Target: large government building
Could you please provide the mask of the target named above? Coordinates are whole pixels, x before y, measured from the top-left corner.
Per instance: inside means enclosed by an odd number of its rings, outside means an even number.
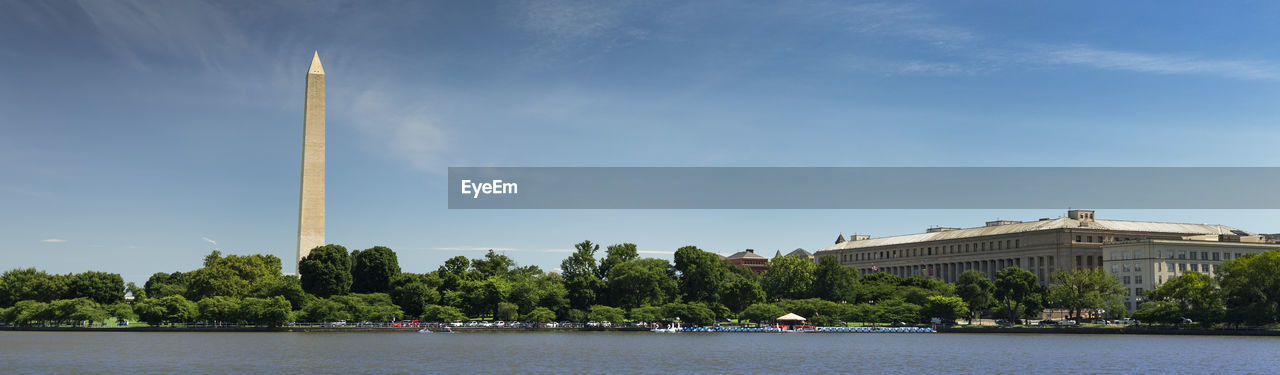
[[[1105,269],[1117,278],[1126,289],[1125,304],[1131,313],[1142,303],[1142,291],[1154,289],[1170,279],[1190,270],[1215,276],[1220,265],[1225,261],[1238,258],[1244,255],[1280,249],[1280,244],[1270,243],[1268,238],[1262,235],[1223,234],[1219,235],[1189,236],[1182,239],[1139,239],[1104,243],[1102,247]]]
[[[816,257],[834,255],[844,265],[856,268],[860,273],[885,272],[901,276],[927,276],[954,283],[965,270],[977,270],[993,277],[996,272],[1010,266],[1016,266],[1035,273],[1044,284],[1053,271],[1061,269],[1104,267],[1104,243],[1146,240],[1182,240],[1190,236],[1221,235],[1250,236],[1254,234],[1223,225],[1172,223],[1096,219],[1092,210],[1069,210],[1066,217],[1053,219],[1047,218],[1027,222],[1003,220],[987,222],[985,226],[970,228],[930,228],[923,233],[877,238],[857,234],[846,241],[842,234],[834,245],[818,251]]]

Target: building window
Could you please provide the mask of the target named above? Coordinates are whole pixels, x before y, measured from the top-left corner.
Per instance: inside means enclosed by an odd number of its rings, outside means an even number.
[[[1118,274],[1119,272],[1119,265],[1113,264],[1112,264],[1111,268],[1111,272],[1114,274]]]
[[[1178,271],[1181,272],[1182,272],[1186,271],[1186,264],[1184,263],[1179,263],[1178,266]]]
[[[1015,239],[1014,242],[1014,247],[1016,248],[1020,248],[1020,239]]]
[[[1124,272],[1130,272],[1130,264],[1126,263],[1122,265],[1122,267]]]
[[[1201,257],[1201,260],[1208,260],[1208,252],[1202,252],[1200,253]]]
[[[1135,272],[1141,272],[1142,270],[1141,263],[1136,263],[1132,265]]]
[[[1180,252],[1182,251],[1178,252],[1178,259],[1186,259],[1186,255],[1185,252]]]
[[[1212,257],[1214,261],[1218,261],[1220,256],[1220,253],[1218,252],[1214,252],[1212,255]]]
[[[1142,276],[1140,275],[1136,275],[1138,276],[1134,276],[1135,285],[1136,284],[1142,284]],[[1140,294],[1141,292],[1141,288],[1138,288],[1137,292]]]
[[[1193,263],[1192,265],[1191,263],[1191,270],[1194,271],[1199,272],[1200,269],[1198,264]]]
[[[1111,255],[1111,260],[1114,261],[1119,260],[1119,254],[1115,252],[1112,252]]]

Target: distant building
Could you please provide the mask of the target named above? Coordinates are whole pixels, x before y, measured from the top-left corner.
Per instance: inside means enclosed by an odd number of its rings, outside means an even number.
[[[1187,236],[1182,239],[1147,239],[1107,242],[1101,245],[1104,261],[1104,268],[1119,279],[1126,289],[1125,304],[1131,313],[1143,302],[1142,292],[1154,289],[1170,279],[1188,271],[1196,271],[1216,277],[1218,267],[1225,261],[1250,254],[1279,249],[1280,245],[1266,243],[1266,237],[1261,235],[1249,235],[1226,234],[1220,235]]]
[[[753,249],[747,249],[743,251],[735,253],[725,258],[730,263],[747,267],[756,273],[763,273],[768,267],[768,259],[755,253]]]
[[[814,255],[802,248],[797,248],[785,256],[800,257],[812,260],[814,259]]]
[[[877,238],[857,234],[845,241],[818,251],[815,256],[835,255],[842,265],[856,268],[860,273],[885,272],[901,276],[925,276],[955,282],[964,270],[977,270],[993,278],[997,271],[1014,265],[1036,274],[1044,284],[1053,271],[1077,268],[1097,268],[1103,265],[1103,243],[1109,241],[1128,241],[1150,239],[1181,240],[1186,236],[1226,234],[1248,236],[1253,234],[1223,225],[1172,223],[1095,219],[1093,210],[1069,210],[1066,217],[1054,219],[1046,218],[1026,222],[1006,220],[991,221],[980,227],[968,228],[934,227],[923,233]]]

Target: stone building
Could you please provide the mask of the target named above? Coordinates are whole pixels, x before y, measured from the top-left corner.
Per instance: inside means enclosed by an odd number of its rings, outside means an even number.
[[[1105,269],[1120,280],[1126,289],[1125,305],[1131,313],[1143,302],[1142,292],[1154,289],[1170,279],[1188,271],[1196,271],[1216,277],[1218,267],[1224,262],[1244,255],[1279,249],[1280,244],[1268,243],[1264,236],[1254,235],[1225,234],[1221,235],[1187,236],[1182,239],[1140,239],[1102,243],[1102,247]]]
[[[1052,272],[1061,269],[1103,267],[1103,242],[1151,239],[1180,240],[1187,236],[1228,234],[1251,235],[1231,227],[1220,225],[1152,222],[1097,219],[1093,210],[1069,210],[1066,217],[1054,219],[1044,218],[1034,221],[995,220],[975,228],[929,228],[923,233],[877,238],[859,235],[833,245],[817,252],[816,257],[833,255],[844,265],[855,268],[861,273],[886,272],[905,277],[918,275],[955,282],[963,271],[973,269],[992,277],[1000,270],[1010,266],[1017,266],[1036,274],[1044,284]]]

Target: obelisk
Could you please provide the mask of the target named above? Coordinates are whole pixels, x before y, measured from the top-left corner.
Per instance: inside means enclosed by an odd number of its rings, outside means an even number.
[[[317,51],[306,74],[306,87],[304,113],[304,129],[300,192],[297,259],[295,265],[314,248],[324,244],[325,212],[325,75]]]

